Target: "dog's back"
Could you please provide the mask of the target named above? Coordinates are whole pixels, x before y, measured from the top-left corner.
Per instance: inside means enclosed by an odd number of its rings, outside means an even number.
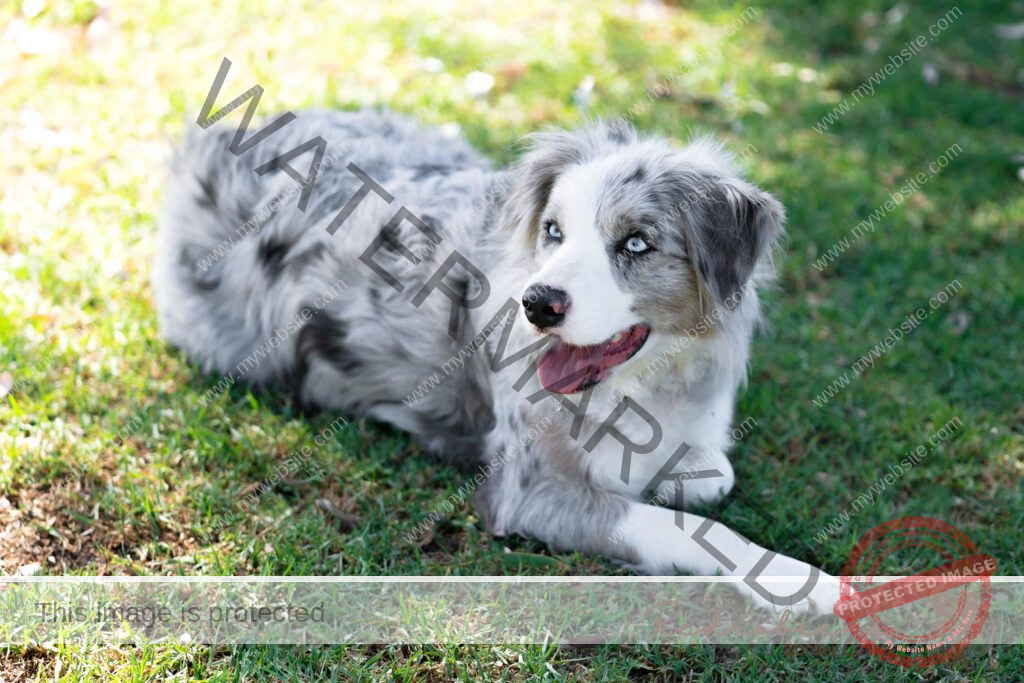
[[[449,301],[434,295],[417,308],[410,301],[451,249],[439,249],[407,219],[399,224],[394,235],[421,259],[416,266],[386,243],[372,258],[388,271],[402,274],[402,292],[389,285],[358,259],[402,206],[443,237],[472,243],[492,220],[495,206],[474,207],[498,177],[467,144],[415,126],[406,119],[387,114],[302,112],[296,119],[238,157],[228,149],[236,132],[226,121],[205,130],[195,128],[175,158],[159,238],[153,289],[165,335],[207,371],[221,373],[233,381],[290,388],[304,405],[387,421],[420,437],[434,451],[456,457],[475,453],[491,418],[486,376],[470,367],[449,377],[439,368],[471,340],[452,340],[436,321],[447,319]],[[304,213],[297,208],[303,186],[280,169],[258,176],[257,168],[319,136],[327,145]],[[393,202],[369,190],[332,237],[326,229],[365,183],[348,165],[352,163],[393,197]],[[307,174],[313,157],[312,151],[288,162],[301,174]]]

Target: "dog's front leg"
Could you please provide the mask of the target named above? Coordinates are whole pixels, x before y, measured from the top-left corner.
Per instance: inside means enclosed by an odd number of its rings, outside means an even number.
[[[563,550],[575,550],[602,555],[652,575],[673,575],[680,573],[708,576],[718,575],[745,577],[745,581],[733,584],[759,606],[777,611],[790,608],[796,613],[829,614],[839,597],[838,580],[794,558],[778,555],[742,538],[722,524],[697,515],[646,505],[607,491],[561,477],[539,461],[524,455],[498,472],[481,488],[478,499],[491,532],[497,535],[516,534],[537,539]],[[796,582],[771,581],[771,577],[799,577]],[[677,514],[681,515],[683,528],[676,526]]]
[[[743,578],[733,585],[760,606],[775,611],[790,608],[795,613],[829,614],[839,598],[839,583],[837,579],[802,561],[770,551],[744,538],[722,523],[694,514],[630,502],[622,521],[612,534],[614,538],[632,548],[640,560],[633,564],[639,572],[655,575],[671,575],[679,572],[702,576],[723,575]],[[773,581],[771,577],[793,577],[793,581]]]

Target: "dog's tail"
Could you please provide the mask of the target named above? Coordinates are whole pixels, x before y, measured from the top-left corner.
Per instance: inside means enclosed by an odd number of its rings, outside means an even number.
[[[268,207],[262,211],[257,210],[262,199],[267,193],[267,186],[253,170],[255,154],[235,156],[229,149],[234,132],[229,129],[215,131],[207,130],[190,131],[182,147],[176,152],[172,166],[162,226],[172,228],[162,231],[161,237],[166,238],[161,246],[177,246],[180,265],[186,266],[193,284],[200,290],[210,290],[218,280],[218,275],[234,246],[259,229],[273,214]]]
[[[256,303],[266,305],[265,296],[273,286],[272,272],[257,267],[261,246],[259,234],[272,224],[280,208],[278,191],[296,183],[281,172],[262,179],[253,169],[261,161],[278,155],[291,136],[273,135],[251,151],[237,156],[229,149],[236,132],[224,123],[220,129],[193,129],[177,151],[172,164],[158,240],[153,279],[154,296],[163,330],[172,343],[182,348],[202,364],[204,371],[228,371],[262,337],[266,327],[257,320]],[[295,195],[286,201],[290,206],[299,199]],[[226,339],[225,328],[235,331]]]

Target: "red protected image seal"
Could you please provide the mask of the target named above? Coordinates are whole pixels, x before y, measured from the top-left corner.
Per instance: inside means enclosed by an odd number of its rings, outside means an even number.
[[[991,606],[991,576],[998,566],[993,557],[978,552],[976,545],[960,530],[941,520],[928,517],[906,517],[889,521],[874,528],[859,540],[843,570],[840,585],[840,598],[834,609],[835,614],[846,622],[855,639],[884,661],[903,666],[926,666],[950,660],[960,655],[981,631]],[[888,566],[922,566],[921,571],[889,581],[876,580],[883,562]]]

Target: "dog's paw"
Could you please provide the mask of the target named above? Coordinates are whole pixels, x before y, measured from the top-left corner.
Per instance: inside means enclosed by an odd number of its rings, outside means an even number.
[[[840,597],[839,578],[815,569],[806,563],[780,555],[775,557],[763,573],[756,578],[757,587],[741,581],[736,584],[741,593],[745,594],[760,608],[779,614],[789,609],[793,616],[805,615],[818,616],[833,614],[833,610]],[[816,572],[816,576],[808,592],[806,586]],[[787,577],[784,581],[772,577]]]

